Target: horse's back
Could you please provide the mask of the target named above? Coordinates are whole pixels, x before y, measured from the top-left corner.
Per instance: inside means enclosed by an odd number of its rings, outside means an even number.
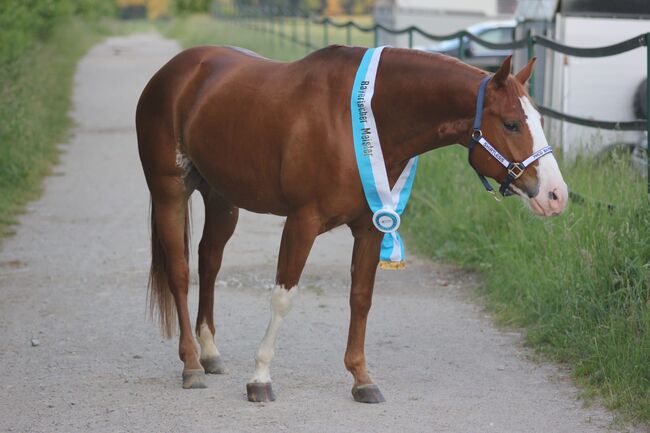
[[[347,133],[349,114],[340,107],[348,107],[354,67],[363,50],[343,47],[330,47],[291,63],[272,61],[248,51],[231,47],[202,46],[183,51],[167,63],[153,78],[143,93],[138,111],[147,111],[146,117],[169,125],[165,134],[174,138],[168,162],[177,157],[178,150],[194,165],[209,184],[241,207],[256,211],[286,214],[290,205],[319,193],[313,185],[303,182],[297,188],[294,181],[298,173],[340,172],[341,151],[336,146],[346,145],[346,141],[334,135]]]

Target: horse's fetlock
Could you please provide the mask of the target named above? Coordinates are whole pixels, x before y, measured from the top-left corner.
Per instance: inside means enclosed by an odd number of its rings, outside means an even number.
[[[344,363],[347,369],[352,372],[356,371],[359,367],[365,365],[365,358],[362,354],[361,356],[357,355],[346,355],[344,359]]]

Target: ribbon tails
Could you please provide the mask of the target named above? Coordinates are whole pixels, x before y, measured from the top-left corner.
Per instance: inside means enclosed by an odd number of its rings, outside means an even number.
[[[417,166],[417,157],[410,159],[391,191],[377,129],[371,106],[380,56],[384,47],[369,48],[364,55],[355,76],[351,99],[351,110],[353,138],[357,164],[366,200],[373,214],[372,220],[376,228],[385,234],[382,241],[379,266],[383,269],[401,269],[405,267],[403,242],[397,230],[400,224],[400,217],[409,199]]]

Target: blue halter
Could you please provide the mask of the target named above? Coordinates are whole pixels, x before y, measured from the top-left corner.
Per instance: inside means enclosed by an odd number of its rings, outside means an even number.
[[[537,160],[546,155],[552,153],[552,148],[547,146],[535,152],[522,162],[510,162],[489,143],[482,134],[481,127],[485,94],[486,87],[492,76],[488,75],[481,82],[477,98],[476,111],[471,139],[468,145],[469,152],[468,157],[469,163],[476,172],[479,178],[488,192],[495,195],[493,188],[485,177],[479,173],[472,163],[471,158],[471,153],[477,142],[486,150],[500,163],[506,168],[507,172],[505,179],[500,185],[499,192],[505,197],[514,195],[510,188],[511,183],[517,179],[523,174],[524,170]]]

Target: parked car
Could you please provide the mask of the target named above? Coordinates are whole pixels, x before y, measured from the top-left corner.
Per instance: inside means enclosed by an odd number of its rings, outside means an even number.
[[[500,50],[492,50],[464,37],[464,61],[470,64],[488,71],[492,72],[496,71],[502,62],[507,56],[512,54],[512,49]],[[467,28],[468,32],[480,38],[493,43],[509,43],[513,41],[514,31],[516,24],[516,20],[507,20],[503,21],[488,21],[475,24]],[[460,43],[459,39],[452,39],[418,48],[425,51],[442,53],[459,58],[459,47]]]

